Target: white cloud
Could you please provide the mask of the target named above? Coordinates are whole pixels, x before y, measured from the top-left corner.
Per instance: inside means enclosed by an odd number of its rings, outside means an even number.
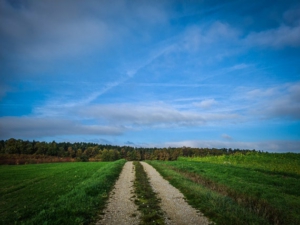
[[[7,13],[0,24],[0,29],[2,32],[2,42],[10,47],[6,54],[9,55],[15,52],[20,56],[36,60],[50,60],[63,57],[73,57],[81,54],[85,54],[98,48],[106,46],[113,37],[113,33],[115,33],[107,23],[96,18],[81,17],[79,9],[72,3],[64,5],[58,3],[45,2],[42,4],[34,2],[30,2],[28,7],[21,9],[15,9],[8,6],[4,9]],[[63,11],[68,8],[68,11]],[[68,7],[66,8],[59,8],[61,7]]]
[[[205,109],[210,109],[212,106],[217,104],[217,100],[216,102],[215,99],[208,99],[204,100],[198,103],[194,103],[195,106]]]
[[[101,105],[97,105],[86,107],[78,112],[79,114],[84,117],[96,119],[103,122],[108,121],[111,123],[115,123],[129,126],[133,125],[144,126],[167,127],[188,126],[200,126],[208,123],[212,123],[226,121],[231,121],[240,117],[236,114],[199,113],[194,111],[180,110],[175,108],[170,105],[157,103],[150,103],[142,105],[140,104],[119,104]]]
[[[221,44],[228,41],[234,43],[234,41],[238,40],[238,39],[240,32],[236,29],[226,23],[218,21],[216,21],[209,26],[209,28],[205,28],[201,26],[193,26],[188,28],[185,33],[183,39],[181,48],[184,50],[191,51],[193,52],[203,48],[212,47],[212,44]]]
[[[299,47],[300,45],[300,24],[296,25],[298,26],[291,27],[293,26],[282,25],[279,27],[275,29],[271,29],[259,32],[253,32],[251,33],[246,37],[245,42],[251,45],[258,45],[266,47],[273,47],[277,48],[288,47]]]
[[[0,29],[1,35],[0,40],[1,51],[5,50],[6,57],[13,55],[25,60],[35,60],[43,62],[48,61],[65,59],[65,57],[72,58],[82,57],[94,52],[102,52],[107,48],[116,46],[128,40],[135,39],[138,31],[139,33],[139,38],[143,37],[147,38],[149,31],[158,24],[166,23],[168,20],[167,3],[158,2],[154,4],[142,1],[135,1],[131,4],[124,0],[118,1],[113,3],[108,1],[90,1],[88,4],[78,0],[68,0],[57,2],[46,0],[41,2],[29,0],[20,3],[18,7],[8,1],[1,1],[0,8],[1,12],[0,17]],[[142,26],[145,29],[138,29]]]
[[[182,147],[184,146],[189,147],[218,148],[247,149],[252,150],[252,149],[264,151],[275,152],[291,152],[300,153],[300,141],[295,141],[281,140],[254,142],[247,142],[225,141],[217,141],[211,140],[207,141],[203,140],[185,140],[187,141],[172,142],[168,142],[164,144],[165,146],[178,147]]]
[[[242,64],[238,64],[233,66],[229,68],[228,67],[228,71],[232,71],[241,70],[249,67],[250,65],[244,63],[240,63]]]
[[[265,90],[261,89],[257,89],[250,91],[246,94],[246,98],[249,98],[255,101],[255,108],[252,108],[250,114],[254,113],[256,115],[261,117],[270,119],[275,118],[286,118],[294,120],[298,120],[300,117],[300,83],[291,83],[289,84],[285,84],[275,87],[270,88]]]
[[[267,97],[271,97],[277,95],[279,91],[277,87],[272,87],[274,88],[260,89],[255,89],[247,92],[246,94],[247,98],[254,99],[262,98]]]

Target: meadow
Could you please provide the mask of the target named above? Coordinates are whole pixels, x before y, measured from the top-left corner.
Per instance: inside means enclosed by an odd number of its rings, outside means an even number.
[[[300,154],[278,154],[251,152],[244,154],[237,152],[230,155],[226,155],[199,157],[179,157],[177,161],[160,161],[152,160],[146,161],[157,169],[160,174],[183,193],[190,204],[218,224],[300,224]],[[125,163],[124,159],[112,162],[80,162],[18,165],[0,165],[0,224],[91,224],[96,221],[105,205],[109,194]],[[146,225],[148,221],[156,221],[156,224],[163,224],[162,215],[159,211],[159,200],[151,190],[147,176],[139,163],[135,162],[136,171],[135,192],[137,198],[136,202],[142,214],[142,223]]]
[[[224,155],[220,156],[196,157],[195,158],[181,157],[176,161],[146,161],[159,171],[165,179],[169,180],[171,184],[178,188],[185,196],[190,204],[201,211],[218,224],[300,224],[300,159],[299,154],[283,154],[255,153],[241,154],[237,154],[228,156]]]
[[[105,205],[108,195],[114,184],[126,160],[119,160],[114,162],[100,162],[86,163],[82,162],[42,164],[35,164],[12,166],[0,166],[0,178],[1,182],[0,189],[0,217],[1,224],[89,224],[97,219],[99,214]]]

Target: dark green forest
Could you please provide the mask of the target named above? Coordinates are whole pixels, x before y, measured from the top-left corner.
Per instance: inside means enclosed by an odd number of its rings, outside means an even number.
[[[164,148],[154,148],[124,146],[79,142],[72,143],[68,142],[62,142],[58,143],[54,141],[50,142],[31,141],[11,138],[9,140],[0,140],[0,164],[19,164],[32,163],[53,162],[57,161],[61,162],[66,161],[114,161],[119,159],[134,160],[138,161],[145,160],[160,160],[169,161],[176,160],[179,156],[194,157],[202,157],[210,155],[229,155],[238,152],[242,153],[255,152],[255,150],[252,150],[224,148],[219,149],[215,148],[198,148],[184,147],[176,148],[172,147]]]

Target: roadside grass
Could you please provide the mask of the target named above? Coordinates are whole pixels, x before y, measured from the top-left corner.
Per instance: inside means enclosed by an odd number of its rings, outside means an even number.
[[[135,201],[135,202],[138,206],[138,208],[142,215],[141,216],[141,220],[140,224],[144,225],[149,224],[154,224],[161,225],[165,224],[164,220],[164,216],[162,211],[159,205],[160,201],[157,196],[155,192],[153,191],[151,186],[149,182],[149,179],[143,167],[140,163],[141,162],[134,162],[135,169],[136,173],[136,178],[134,183],[135,189],[135,193],[137,197]]]
[[[227,164],[224,165],[206,162],[176,161],[171,162],[153,161],[147,162],[155,167],[160,173],[184,194],[190,204],[201,211],[207,216],[218,224],[300,224],[300,199],[299,195],[300,185],[300,179],[294,176],[267,173],[257,170],[234,166]]]
[[[97,218],[100,210],[104,208],[108,195],[120,173],[126,160],[120,160],[115,162],[81,163],[64,163],[44,164],[30,165],[8,166],[0,166],[0,177],[1,181],[0,190],[0,220],[1,224],[89,224]]]

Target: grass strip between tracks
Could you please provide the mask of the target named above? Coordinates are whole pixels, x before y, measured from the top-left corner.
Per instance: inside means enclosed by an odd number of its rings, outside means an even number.
[[[164,220],[164,216],[162,211],[159,205],[160,201],[156,194],[153,190],[149,182],[149,179],[143,167],[140,163],[141,162],[134,162],[135,169],[136,173],[136,177],[134,185],[135,187],[135,192],[137,197],[135,201],[135,202],[138,206],[138,208],[142,215],[141,216],[141,223],[142,225],[151,224],[156,224],[161,225],[165,224]]]

